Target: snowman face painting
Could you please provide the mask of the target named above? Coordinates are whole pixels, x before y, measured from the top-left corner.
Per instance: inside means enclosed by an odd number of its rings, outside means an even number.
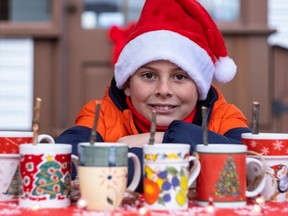
[[[276,174],[277,178],[278,189],[280,193],[285,193],[288,189],[288,167],[285,165],[283,165],[278,168],[280,168],[277,172]]]
[[[274,165],[267,167],[266,184],[267,187],[264,188],[261,194],[263,195],[266,201],[270,201],[281,202],[288,201],[288,165],[286,164],[281,164],[283,163]]]

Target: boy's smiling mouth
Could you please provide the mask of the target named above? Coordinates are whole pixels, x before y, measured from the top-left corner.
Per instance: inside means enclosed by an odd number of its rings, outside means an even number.
[[[149,105],[151,106],[158,111],[167,111],[172,110],[177,106],[169,105]]]

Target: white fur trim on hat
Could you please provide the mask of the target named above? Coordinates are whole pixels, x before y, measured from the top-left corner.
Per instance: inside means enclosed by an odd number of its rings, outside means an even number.
[[[121,89],[123,88],[125,83],[131,75],[133,75],[137,69],[150,62],[158,60],[167,60],[177,65],[189,74],[196,84],[198,89],[200,100],[204,100],[206,97],[211,85],[215,69],[213,61],[206,51],[191,40],[175,32],[164,30],[145,32],[127,43],[121,53],[115,66],[115,78],[117,87]]]

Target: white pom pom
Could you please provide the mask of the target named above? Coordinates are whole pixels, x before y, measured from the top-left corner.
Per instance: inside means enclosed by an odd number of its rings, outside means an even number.
[[[235,63],[231,58],[227,57],[221,57],[216,61],[215,65],[215,69],[214,78],[218,81],[222,83],[225,83],[231,81],[234,77],[236,73],[237,67]]]

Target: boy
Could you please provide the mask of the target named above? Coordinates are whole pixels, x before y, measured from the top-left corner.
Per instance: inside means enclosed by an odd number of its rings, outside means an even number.
[[[128,144],[131,152],[136,153],[142,161],[142,145],[148,143],[152,109],[157,111],[155,143],[189,143],[191,147],[191,154],[195,149],[195,145],[202,143],[202,127],[201,106],[208,107],[208,143],[241,143],[241,133],[250,132],[247,120],[238,108],[226,102],[222,94],[215,86],[211,85],[213,77],[220,82],[227,82],[234,78],[236,71],[236,65],[227,55],[225,44],[221,34],[207,12],[197,1],[187,0],[147,0],[144,6],[139,20],[131,30],[128,38],[116,54],[115,74],[110,86],[108,87],[101,103],[101,110],[97,130],[97,142],[123,142]],[[56,142],[73,144],[73,149],[75,153],[78,142],[89,142],[95,111],[95,101],[91,101],[82,108],[78,115],[75,126],[62,133]],[[112,38],[116,37],[115,32],[111,31]]]

